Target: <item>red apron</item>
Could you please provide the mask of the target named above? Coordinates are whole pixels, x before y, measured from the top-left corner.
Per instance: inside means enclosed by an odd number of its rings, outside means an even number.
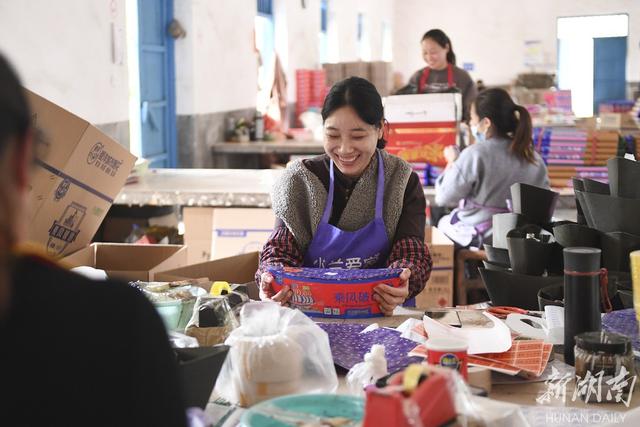
[[[418,87],[418,93],[423,93],[429,78],[430,72],[430,67],[425,67],[420,77]],[[447,68],[447,73],[448,87],[451,88],[455,87],[456,85],[453,78],[453,65],[449,62]]]

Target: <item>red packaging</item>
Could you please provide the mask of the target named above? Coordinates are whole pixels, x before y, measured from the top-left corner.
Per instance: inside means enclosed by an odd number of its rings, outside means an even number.
[[[455,404],[447,376],[443,373],[435,371],[437,367],[424,367],[428,371],[428,378],[419,385],[408,398],[404,393],[394,390],[393,380],[390,386],[380,389],[372,387],[366,389],[366,395],[365,414],[362,427],[408,427],[415,426],[417,421],[424,427],[438,427],[447,424],[456,418]],[[414,417],[420,418],[418,420],[407,417],[408,413]]]
[[[436,122],[432,123],[390,123],[387,138],[388,145],[384,148],[389,152],[409,162],[425,162],[431,165],[440,166],[446,166],[446,161],[443,155],[443,149],[447,146],[456,144],[458,131],[456,122]]]
[[[466,381],[468,378],[467,365],[468,361],[467,352],[468,345],[463,341],[450,338],[435,338],[428,339],[425,345],[427,349],[427,362],[432,365],[436,365],[457,370]]]
[[[292,267],[272,267],[268,270],[274,277],[273,287],[276,292],[281,290],[283,286],[289,286],[293,294],[289,302],[292,308],[296,308],[313,317],[344,318],[365,318],[382,316],[379,306],[373,299],[373,289],[380,284],[385,284],[397,288],[400,284],[400,275],[403,269],[392,269],[388,268],[380,269],[327,269]]]

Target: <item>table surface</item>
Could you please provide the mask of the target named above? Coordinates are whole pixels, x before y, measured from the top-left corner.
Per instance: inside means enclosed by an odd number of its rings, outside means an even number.
[[[543,382],[527,382],[529,383],[493,385],[488,397],[499,401],[528,406],[539,406],[536,400],[547,390],[547,385]],[[575,382],[571,381],[567,385],[565,403],[560,399],[552,399],[543,405],[550,407],[585,408],[597,410],[614,411],[623,412],[640,407],[640,384],[637,383],[628,408],[622,403],[586,403],[578,399],[572,400],[573,393],[575,388]],[[403,309],[404,314],[381,318],[349,320],[333,319],[335,320],[322,319],[322,323],[327,321],[343,323],[377,323],[381,327],[388,327],[395,328],[409,318],[421,319],[423,310],[411,309],[407,310]],[[345,379],[342,375],[339,379],[339,393],[346,393],[347,389]]]
[[[125,185],[115,200],[115,204],[126,205],[140,205],[163,206],[175,205],[194,206],[202,206],[271,207],[270,193],[273,185],[283,172],[283,169],[150,169],[144,175],[140,176],[138,182],[131,184]],[[557,208],[567,208],[571,209],[575,207],[573,190],[569,188],[556,189],[560,194],[560,202]],[[425,187],[424,192],[427,199],[433,204],[435,195],[435,187]]]

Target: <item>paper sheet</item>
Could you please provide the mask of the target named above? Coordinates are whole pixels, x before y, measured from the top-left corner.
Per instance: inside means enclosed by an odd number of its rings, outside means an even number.
[[[511,333],[508,327],[499,319],[487,312],[482,313],[493,323],[493,327],[489,328],[458,328],[447,325],[432,319],[427,316],[423,317],[424,328],[429,338],[434,338],[438,337],[447,338],[456,338],[464,341],[468,343],[468,354],[497,353],[508,351],[512,344]]]
[[[545,319],[547,323],[548,333],[548,337],[547,341],[555,345],[559,345],[564,344],[564,307],[548,305],[545,308]]]

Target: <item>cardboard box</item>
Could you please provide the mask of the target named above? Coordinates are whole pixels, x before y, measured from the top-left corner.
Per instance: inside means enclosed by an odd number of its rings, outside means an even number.
[[[259,265],[259,252],[253,252],[215,260],[162,271],[155,274],[155,280],[160,281],[170,281],[192,279],[207,278],[212,281],[226,281],[230,283],[241,284],[247,284],[249,289],[248,295],[252,299],[259,299],[258,292],[254,277]]]
[[[110,243],[94,243],[62,259],[60,263],[71,268],[81,266],[88,266],[99,269],[105,270],[110,277],[114,277],[129,281],[139,280],[144,281],[152,281],[157,280],[156,273],[181,267],[187,265],[187,247],[180,245],[145,245]]]
[[[137,158],[123,147],[86,121],[26,89],[27,96],[32,109],[34,125],[43,132],[43,142],[37,147],[38,155],[37,166],[34,171],[30,196],[31,211],[28,240],[35,243],[45,245],[49,255],[59,257],[75,252],[89,243],[106,215],[115,198],[123,186]]]
[[[359,62],[347,62],[343,63],[344,65],[344,78],[354,77],[360,77],[365,79],[370,80],[369,69],[369,62],[357,61]]]
[[[388,96],[393,88],[393,77],[392,66],[390,62],[377,61],[369,62],[370,70],[370,80],[376,87],[381,96]]]
[[[446,146],[456,144],[458,139],[458,123],[461,117],[462,107],[460,94],[420,94],[415,95],[390,96],[385,99],[385,114],[389,124],[386,150],[391,153],[409,162],[425,162],[435,166],[446,166],[446,161],[443,155],[443,150]]]
[[[454,257],[454,243],[445,235],[435,227],[431,227],[426,230],[425,237],[433,262],[432,272],[424,290],[413,299],[406,302],[404,306],[415,307],[422,309],[453,306]]]
[[[326,80],[326,86],[330,87],[337,83],[345,78],[345,68],[343,63],[326,63],[321,65],[325,72]]]
[[[183,219],[185,227],[185,243],[189,248],[189,264],[218,259],[261,250],[272,232],[275,222],[275,215],[271,209],[259,208],[206,208],[191,207],[183,209]]]
[[[384,105],[385,113],[385,117],[390,124],[411,123],[429,123],[456,122],[462,119],[462,99],[460,93],[435,93],[433,94],[397,95],[386,97]]]

